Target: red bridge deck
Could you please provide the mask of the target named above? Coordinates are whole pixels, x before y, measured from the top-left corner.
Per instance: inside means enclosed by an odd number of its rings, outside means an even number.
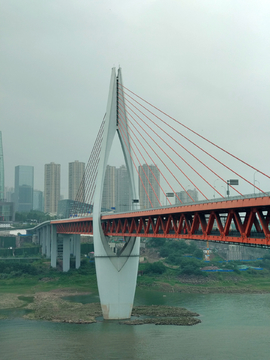
[[[222,242],[235,244],[239,244],[253,246],[270,246],[270,232],[269,228],[270,220],[270,196],[264,196],[260,197],[243,198],[203,203],[199,203],[177,206],[163,207],[141,211],[136,211],[124,213],[103,214],[101,218],[102,226],[105,235],[122,237],[127,236],[171,238],[175,238]],[[57,233],[68,233],[93,234],[92,216],[85,218],[74,218],[52,221],[51,224],[57,224]]]

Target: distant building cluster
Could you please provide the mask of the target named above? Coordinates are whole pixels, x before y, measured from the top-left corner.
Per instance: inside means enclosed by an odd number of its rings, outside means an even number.
[[[26,165],[19,165],[15,167],[14,187],[5,188],[4,179],[4,163],[2,135],[0,130],[0,221],[14,221],[15,212],[28,212],[31,210],[36,210],[48,213],[53,216],[56,215],[60,218],[65,218],[69,217],[71,210],[74,212],[74,205],[80,204],[86,213],[91,213],[93,204],[84,204],[86,195],[85,170],[85,163],[81,162],[77,160],[69,163],[68,172],[68,199],[61,199],[60,193],[61,165],[53,162],[44,165],[44,191],[34,189],[34,167]],[[107,165],[105,175],[102,202],[102,211],[111,211],[124,212],[132,210],[133,208],[140,209],[156,208],[160,206],[162,202],[160,197],[161,193],[159,169],[154,165],[141,164],[137,169],[138,177],[138,199],[133,199],[131,193],[131,186],[129,178],[128,169],[123,165],[119,167]],[[174,204],[179,205],[198,201],[198,193],[196,189],[190,190],[170,193],[170,197],[175,197]],[[166,203],[163,193],[163,205]]]
[[[53,216],[57,214],[59,201],[60,201],[60,180],[61,166],[53,162],[44,165],[44,191],[34,189],[34,167],[26,165],[19,165],[15,167],[14,180],[14,187],[5,187],[4,180],[4,161],[2,137],[2,133],[0,130],[0,221],[8,222],[15,221],[15,212],[28,212],[32,210],[36,210],[48,213]],[[71,201],[75,200],[79,187],[81,189],[79,201],[83,201],[84,197],[84,183],[82,183],[84,173],[85,165],[86,164],[77,160],[69,163],[68,185],[70,202]]]
[[[185,191],[176,192],[175,200],[175,204],[177,205],[189,203],[196,202],[198,201],[198,191],[195,189],[191,190],[190,188],[189,190]]]
[[[123,165],[118,168],[111,166],[107,165],[106,170],[104,183],[102,203],[102,211],[109,211],[114,210],[118,212],[123,212],[131,210],[132,200],[131,194],[130,185],[127,168]]]

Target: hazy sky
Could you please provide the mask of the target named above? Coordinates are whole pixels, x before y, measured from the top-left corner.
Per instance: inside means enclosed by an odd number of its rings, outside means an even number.
[[[111,68],[120,64],[122,68],[124,83],[127,87],[202,134],[269,174],[270,128],[270,2],[259,0],[174,0],[136,0],[100,1],[82,0],[0,0],[0,49],[1,101],[0,128],[3,140],[6,186],[14,186],[14,166],[19,165],[31,165],[35,167],[35,188],[43,191],[44,163],[54,162],[61,164],[61,193],[67,195],[68,177],[68,162],[76,160],[87,162],[95,138],[106,108]],[[121,165],[117,153],[111,157],[112,165]]]

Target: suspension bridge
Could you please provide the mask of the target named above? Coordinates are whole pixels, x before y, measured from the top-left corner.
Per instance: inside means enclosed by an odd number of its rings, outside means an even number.
[[[270,244],[270,193],[260,188],[261,183],[270,186],[270,176],[216,144],[163,111],[124,86],[120,69],[113,68],[111,78],[106,113],[101,123],[75,202],[68,219],[55,220],[37,227],[43,251],[51,260],[51,266],[56,267],[57,243],[61,237],[63,244],[63,270],[68,272],[70,252],[76,255],[76,267],[80,267],[80,234],[92,234],[94,240],[95,262],[100,299],[104,318],[109,319],[130,318],[135,291],[139,259],[140,238],[155,237],[178,239],[190,239],[268,248]],[[114,139],[118,135],[128,175],[128,185],[131,196],[127,212],[102,212],[102,199],[106,168]],[[114,253],[108,244],[108,239],[115,236],[125,238],[125,244],[119,253]],[[260,182],[255,180],[255,174],[260,175]],[[139,194],[135,181],[139,178]],[[166,207],[161,200],[162,196],[166,201]],[[185,194],[185,202],[180,194]],[[245,193],[240,189],[247,189]]]

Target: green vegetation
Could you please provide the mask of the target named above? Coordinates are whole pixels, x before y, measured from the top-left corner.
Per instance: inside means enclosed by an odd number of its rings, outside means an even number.
[[[30,293],[34,293],[40,291],[48,291],[54,289],[70,288],[77,289],[81,291],[97,290],[95,267],[94,263],[90,263],[88,259],[83,259],[81,263],[81,267],[77,270],[72,267],[68,273],[63,273],[61,269],[52,269],[49,262],[45,259],[41,259],[31,263],[24,264],[26,263],[11,261],[0,261],[0,293],[17,293],[21,294]]]
[[[10,249],[5,248],[1,249],[0,247],[0,258],[11,257],[15,256],[13,257],[36,257],[40,256],[40,247],[39,245],[37,246],[33,244],[29,243],[24,243],[24,247]]]
[[[46,213],[36,210],[32,210],[28,212],[16,212],[15,215],[15,221],[18,222],[27,223],[27,224],[35,222],[39,223],[43,223],[42,222],[55,219],[55,217],[51,217],[48,213]]]
[[[149,247],[154,247],[158,249],[161,257],[166,259],[164,260],[168,265],[177,266],[179,267],[178,274],[205,276],[205,274],[200,271],[201,266],[202,268],[206,264],[202,261],[203,255],[203,251],[197,248],[196,244],[193,241],[190,245],[183,241],[171,241],[163,239],[156,239],[152,238],[149,242]]]
[[[267,252],[263,259],[247,262],[236,261],[222,262],[220,257],[216,255],[211,261],[207,263],[202,260],[203,252],[197,247],[195,242],[188,244],[183,241],[174,241],[154,238],[149,240],[146,246],[150,252],[155,251],[160,254],[161,259],[155,263],[140,264],[139,271],[138,286],[157,288],[163,291],[173,291],[196,292],[208,293],[209,292],[270,292],[270,252]],[[234,270],[231,272],[204,272],[200,269],[207,266],[227,270]],[[251,268],[244,271],[240,271],[240,265],[244,265]],[[256,270],[251,267],[260,267],[264,270]]]
[[[94,247],[93,243],[81,243],[81,254],[86,254],[86,255],[90,253],[90,252],[94,252]]]
[[[234,261],[221,263],[216,260],[206,263],[194,255],[203,255],[194,243],[189,245],[181,241],[167,241],[163,239],[153,239],[147,244],[148,250],[163,255],[158,261],[139,264],[138,286],[150,287],[164,291],[209,292],[270,292],[270,252],[266,253],[263,260],[251,262]],[[62,289],[71,288],[80,291],[97,291],[95,265],[86,258],[82,260],[80,269],[76,270],[74,264],[74,259],[71,259],[71,270],[67,273],[62,273],[60,261],[58,269],[52,269],[48,260],[42,257],[38,260],[32,262],[25,257],[19,258],[14,257],[14,260],[0,260],[0,293],[32,294],[41,291],[49,291],[55,289]],[[219,268],[235,270],[231,272],[225,273],[216,272],[210,273],[202,272],[200,268],[210,265],[216,266]],[[264,270],[258,271],[251,268],[245,271],[239,271],[239,265],[244,265],[264,268]],[[35,249],[29,243],[27,249]],[[85,251],[92,250],[85,246]]]
[[[159,261],[158,262],[142,264],[140,267],[140,270],[145,274],[163,274],[166,270],[166,266],[162,263],[164,262]]]

